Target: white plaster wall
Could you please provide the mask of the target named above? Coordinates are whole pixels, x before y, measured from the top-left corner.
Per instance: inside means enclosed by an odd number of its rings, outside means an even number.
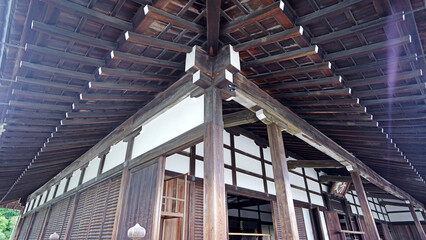
[[[324,235],[325,239],[323,240],[329,240],[328,229],[327,231],[327,226],[324,214],[324,212],[320,211],[320,216],[322,228],[324,232]]]
[[[313,204],[321,206],[324,206],[324,204],[322,196],[316,194],[310,193],[309,193],[310,195],[312,205]]]
[[[303,215],[305,226],[307,237],[308,240],[315,240],[314,234],[313,232],[312,223],[311,221],[309,209],[302,208],[304,209],[301,210],[303,211]]]
[[[80,169],[76,169],[78,170],[74,171],[70,180],[68,187],[68,191],[69,191],[77,187],[78,185],[81,174],[81,170]]]
[[[260,150],[258,144],[257,146],[253,140],[242,135],[239,136],[235,136],[234,139],[235,148],[243,151],[252,155],[257,156],[255,157],[260,157]]]
[[[64,192],[67,180],[67,178],[64,178],[60,181],[59,186],[55,197],[61,196]]]
[[[82,183],[84,183],[96,177],[98,172],[100,162],[100,158],[98,157],[97,157],[90,161],[85,171],[85,172]]]
[[[106,155],[103,168],[102,173],[106,172],[111,169],[117,166],[125,161],[125,157],[127,148],[127,142],[126,142],[121,141],[116,144],[112,146],[111,147],[109,153]]]
[[[261,162],[257,160],[238,153],[235,154],[236,160],[236,167],[253,173],[260,174],[261,176],[262,172]]]
[[[50,187],[49,193],[47,198],[47,202],[51,200],[53,198],[54,190],[56,186],[57,185],[52,185],[54,186]]]
[[[294,200],[298,200],[304,202],[308,202],[307,192],[303,190],[297,189],[292,187],[291,190],[293,197]]]
[[[166,158],[166,160],[165,169],[171,171],[183,174],[185,174],[189,172],[190,158],[179,154],[174,154]]]
[[[183,100],[151,121],[143,125],[141,132],[134,140],[134,145],[132,154],[132,158],[136,157],[188,131],[204,122],[204,96],[196,98],[189,97]]]
[[[263,184],[263,180],[260,178],[259,178],[249,175],[242,173],[238,172],[236,173],[237,181],[237,186],[248,189],[256,191],[263,192],[265,191]]]

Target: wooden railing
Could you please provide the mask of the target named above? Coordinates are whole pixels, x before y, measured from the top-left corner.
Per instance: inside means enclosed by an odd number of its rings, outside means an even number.
[[[252,239],[259,240],[263,239],[263,237],[267,237],[268,240],[270,240],[272,235],[270,234],[266,234],[250,233],[228,233],[229,236],[248,236],[255,237]],[[261,237],[260,239],[257,237]]]

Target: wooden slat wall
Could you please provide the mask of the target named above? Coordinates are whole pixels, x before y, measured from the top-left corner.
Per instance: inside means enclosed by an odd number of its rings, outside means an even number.
[[[111,238],[114,219],[116,210],[121,179],[119,176],[101,183],[81,193],[71,230],[71,239],[109,239]]]
[[[31,240],[38,240],[42,231],[43,224],[48,210],[48,208],[45,208],[36,213],[35,217],[34,222],[30,231],[30,233],[28,239]]]
[[[143,168],[132,169],[130,175],[130,179],[127,202],[123,207],[123,221],[119,228],[117,239],[127,239],[127,230],[131,227],[138,223],[146,229],[147,234],[144,240],[150,240],[151,236],[153,216],[153,210],[155,195],[155,188],[156,184],[158,163],[155,163]]]
[[[307,235],[304,221],[303,212],[302,208],[296,207],[295,208],[296,217],[297,223],[299,236],[299,240],[307,240]]]
[[[190,224],[193,224],[194,234],[192,239],[195,240],[202,240],[203,238],[203,216],[204,218],[203,211],[203,201],[204,203],[203,194],[203,185],[201,184],[194,184],[194,190],[193,194],[190,199],[193,203],[192,205],[194,209],[193,210],[193,216],[190,216]]]
[[[17,236],[17,240],[24,240],[26,236],[26,234],[29,229],[28,229],[30,225],[32,219],[32,215],[34,214],[29,214],[31,215],[28,215],[22,220],[23,222],[22,226],[19,232],[19,235]]]
[[[52,208],[46,227],[46,229],[44,235],[42,239],[44,240],[48,240],[50,235],[55,232],[60,236],[60,239],[64,239],[65,232],[68,224],[71,209],[73,208],[74,202],[74,198],[72,195],[72,197],[64,199],[61,201],[53,205]]]
[[[337,212],[333,211],[324,211],[324,213],[327,225],[327,229],[329,234],[329,239],[332,240],[345,240],[344,234],[340,233],[341,229]]]
[[[399,239],[422,240],[421,239],[418,233],[414,224],[389,224],[390,230],[391,230],[391,234],[394,240]]]
[[[274,230],[275,238],[278,239],[283,239],[283,236],[280,221],[278,210],[278,206],[275,200],[271,202],[273,213],[273,218]]]

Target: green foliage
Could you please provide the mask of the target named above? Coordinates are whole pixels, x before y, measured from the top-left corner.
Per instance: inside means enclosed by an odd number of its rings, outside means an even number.
[[[4,209],[0,208],[0,240],[7,240],[9,239],[14,227],[19,214],[19,210]]]

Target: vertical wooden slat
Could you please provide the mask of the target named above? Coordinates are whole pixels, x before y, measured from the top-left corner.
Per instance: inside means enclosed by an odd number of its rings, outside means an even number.
[[[412,205],[413,204],[409,204],[409,208],[415,224],[416,229],[419,235],[421,240],[426,240],[426,235],[424,230],[420,222],[419,221],[415,211]]]
[[[291,189],[289,175],[287,165],[285,152],[281,129],[276,123],[271,123],[267,125],[268,138],[270,147],[273,169],[277,200],[279,216],[281,220],[281,227],[283,231],[283,235],[284,239],[295,240],[299,238],[298,234],[297,223]]]
[[[282,227],[280,216],[279,216],[277,203],[274,201],[272,201],[271,204],[273,224],[274,226],[274,231],[275,239],[283,239],[281,225]]]
[[[112,235],[112,239],[117,239],[118,233],[119,227],[120,229],[120,225],[124,224],[122,222],[125,218],[123,215],[123,208],[127,202],[128,192],[129,188],[128,185],[130,181],[130,173],[128,167],[123,168],[122,176],[120,186],[120,190],[118,200],[116,212],[114,222],[113,232]]]
[[[350,171],[354,187],[356,191],[360,204],[363,214],[366,226],[368,231],[367,231],[370,237],[370,239],[375,239],[379,240],[380,238],[370,207],[368,201],[359,173],[355,171]]]
[[[77,208],[78,203],[80,198],[80,193],[77,192],[75,195],[73,201],[74,199],[73,204],[70,213],[66,229],[64,237],[65,240],[69,239],[69,237],[71,233],[72,227],[74,220],[75,215]]]
[[[344,234],[340,232],[341,230],[341,228],[337,212],[333,211],[325,211],[324,214],[326,221],[327,228],[330,240],[345,240],[345,238]]]
[[[298,232],[299,236],[299,240],[307,240],[307,235],[306,230],[303,213],[303,209],[301,208],[296,207],[295,210],[297,222]]]
[[[388,225],[385,223],[381,223],[381,224],[383,231],[384,236],[384,240],[393,240],[391,235],[389,229]]]
[[[163,189],[165,173],[165,166],[166,158],[162,156],[158,159],[157,177],[156,179],[153,208],[152,230],[152,235],[151,239],[155,240],[156,239],[160,239],[161,214],[162,204]]]
[[[42,225],[39,237],[39,238],[37,239],[42,240],[45,233],[47,227],[47,223],[50,217],[52,209],[52,206],[49,206],[47,210],[46,216]]]
[[[205,122],[204,145],[204,230],[204,240],[210,240],[227,239],[227,232],[226,219],[227,215],[226,208],[226,201],[224,177],[223,135],[223,129],[224,129],[222,113],[222,105],[221,90],[214,87],[210,87],[205,90],[205,111],[204,116]]]

